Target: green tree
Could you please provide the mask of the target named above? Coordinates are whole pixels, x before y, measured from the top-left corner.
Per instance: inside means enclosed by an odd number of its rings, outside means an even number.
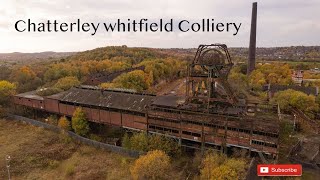
[[[72,121],[72,129],[74,129],[75,133],[79,135],[84,136],[88,135],[89,131],[90,131],[89,124],[87,120],[85,112],[83,111],[81,107],[78,107],[73,114]]]
[[[168,179],[167,174],[171,167],[170,160],[169,156],[164,153],[163,151],[157,150],[156,150],[148,152],[145,156],[140,156],[134,163],[134,164],[130,169],[131,174],[133,179],[137,180],[138,179],[149,179],[153,180],[160,179]]]
[[[0,81],[0,105],[4,105],[8,104],[9,100],[10,100],[10,96],[14,95],[15,93],[16,88],[15,84],[9,82],[4,80]]]
[[[146,132],[140,132],[142,133],[137,133],[133,134],[133,135],[130,139],[130,148],[134,150],[146,152],[148,151],[148,136]]]
[[[122,139],[122,146],[127,149],[131,149],[130,137],[129,136],[126,132]]]

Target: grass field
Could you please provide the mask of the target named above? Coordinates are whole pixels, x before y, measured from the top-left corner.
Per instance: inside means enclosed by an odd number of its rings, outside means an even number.
[[[129,167],[133,163],[134,159],[113,153],[74,143],[69,137],[29,125],[26,125],[19,122],[4,120],[0,120],[0,179],[7,179],[6,163],[5,158],[6,155],[11,155],[10,168],[12,179],[84,179],[88,180],[93,179],[130,179]]]

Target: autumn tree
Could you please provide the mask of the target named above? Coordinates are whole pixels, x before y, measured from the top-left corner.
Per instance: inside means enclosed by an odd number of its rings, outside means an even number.
[[[69,120],[64,116],[62,116],[58,121],[58,127],[62,128],[63,129],[68,131],[71,130],[71,125]]]
[[[177,142],[167,137],[160,135],[155,134],[149,135],[148,136],[146,132],[142,132],[138,133],[134,133],[130,138],[126,133],[124,136],[122,142],[123,147],[134,150],[139,151],[147,152],[148,151],[156,150],[160,150],[171,156],[178,155],[180,154],[180,149]]]
[[[177,142],[176,142],[168,137],[161,135],[154,134],[149,136],[148,150],[150,151],[155,150],[160,150],[171,156],[178,155],[180,154],[180,149]]]
[[[116,88],[116,84],[114,83],[102,83],[98,86],[104,89],[115,88]]]
[[[9,82],[4,80],[0,81],[0,105],[5,105],[9,102],[10,96],[14,94],[16,89],[16,88],[15,84]]]
[[[5,80],[9,79],[10,75],[12,71],[12,69],[10,67],[2,65],[0,65],[0,78],[1,80]]]
[[[280,108],[287,109],[287,110],[291,108],[289,107],[294,107],[299,109],[304,112],[309,112],[318,110],[319,105],[316,102],[315,96],[311,95],[308,95],[302,92],[293,90],[291,89],[287,89],[289,90],[281,91],[277,92],[271,100],[271,103],[274,103],[279,104]]]
[[[243,74],[241,71],[241,66],[240,66],[233,68],[230,73],[228,77],[228,81],[232,89],[235,93],[239,95],[239,94],[244,93],[248,90],[248,79],[247,75]]]
[[[41,79],[38,77],[37,77],[35,73],[30,67],[26,66],[23,66],[19,68],[14,70],[13,71],[10,76],[11,81],[17,83],[17,91],[19,92],[23,92],[33,90],[38,88],[41,84]]]
[[[130,169],[131,174],[133,179],[137,180],[138,179],[149,179],[153,180],[158,179],[168,179],[167,175],[171,165],[169,156],[167,155],[162,151],[158,150],[154,150],[147,153],[146,155],[142,156],[135,161],[133,165]]]
[[[76,86],[80,84],[80,82],[77,78],[72,76],[67,76],[69,77],[66,77],[59,79],[55,85],[53,86],[58,89],[67,90],[74,86]]]
[[[128,73],[125,73],[119,76],[115,79],[113,81],[116,85],[117,86],[124,88],[130,89],[134,89],[138,91],[142,91],[148,89],[150,85],[148,82],[148,75],[141,70],[136,70]]]
[[[214,179],[212,180],[218,179],[216,180],[224,179],[228,180],[239,179],[243,179],[245,175],[246,164],[245,160],[232,158],[228,159],[225,155],[223,155],[208,153],[205,157],[202,163],[200,172],[201,174],[200,178],[203,179]]]
[[[271,84],[288,85],[292,84],[291,73],[292,73],[289,65],[287,64],[274,63],[272,64],[267,63],[262,65],[258,65],[254,71],[250,74],[249,78],[249,82],[252,88],[260,90],[263,85],[269,83]]]
[[[147,59],[143,61],[138,65],[141,66],[145,66],[145,71],[148,75],[149,73],[150,80],[148,81],[152,81],[151,80],[156,83],[160,82],[160,80],[171,80],[179,77],[183,75],[186,65],[186,63],[187,62],[172,58],[167,58],[163,59]]]
[[[87,120],[86,114],[85,113],[82,109],[81,107],[78,107],[73,114],[72,119],[72,128],[75,132],[77,134],[82,136],[86,136],[89,132],[90,131],[89,124]]]
[[[260,90],[263,88],[261,87],[267,83],[267,82],[265,78],[265,76],[262,72],[258,71],[253,71],[252,73],[251,71],[249,82],[253,89]]]

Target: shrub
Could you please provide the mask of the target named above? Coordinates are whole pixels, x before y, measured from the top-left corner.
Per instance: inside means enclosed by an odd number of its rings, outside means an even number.
[[[75,166],[72,164],[68,164],[67,166],[66,164],[65,171],[66,176],[70,176],[74,174],[75,172]]]
[[[200,171],[201,174],[200,179],[231,179],[229,180],[238,179],[244,179],[245,174],[246,164],[245,160],[241,159],[237,159],[233,158],[229,159],[224,155],[214,154],[210,153],[205,156],[205,157],[202,163],[202,167]]]
[[[101,137],[95,134],[90,134],[89,137],[90,139],[95,141],[102,142],[103,140]]]
[[[147,133],[143,132],[141,133],[135,133],[130,139],[130,145],[131,149],[139,151],[144,151],[144,152],[148,151],[148,138]]]
[[[86,136],[89,132],[90,128],[89,129],[89,124],[86,118],[86,115],[82,109],[83,108],[78,107],[75,111],[72,118],[72,128],[75,132],[77,134],[82,136]]]
[[[4,105],[9,103],[10,96],[14,94],[16,89],[16,85],[7,81],[3,80],[1,81],[0,82],[0,104]]]
[[[149,143],[148,147],[149,151],[154,150],[161,150],[165,152],[167,154],[171,156],[178,155],[180,154],[180,149],[177,143],[173,140],[167,137],[159,135],[154,135],[156,134],[149,136]]]
[[[146,155],[142,156],[135,161],[133,166],[130,169],[131,174],[134,180],[135,179],[162,179],[166,178],[166,175],[170,169],[171,164],[170,163],[170,159],[168,155],[167,155],[162,151],[158,150],[154,150],[147,153]]]
[[[129,137],[127,133],[126,132],[122,139],[122,146],[127,149],[131,149],[130,137]]]
[[[164,136],[154,134],[148,136],[146,132],[139,132],[141,133],[136,133],[131,137],[129,137],[126,133],[124,136],[122,140],[122,146],[128,149],[147,152],[147,151],[158,150],[164,151],[167,154],[171,156],[178,155],[180,154],[180,149],[178,145],[178,143],[171,139]]]
[[[58,117],[55,115],[50,115],[47,119],[47,121],[49,124],[56,125],[58,124]]]
[[[68,131],[71,130],[71,125],[69,120],[64,116],[60,118],[58,122],[58,126],[63,129]]]

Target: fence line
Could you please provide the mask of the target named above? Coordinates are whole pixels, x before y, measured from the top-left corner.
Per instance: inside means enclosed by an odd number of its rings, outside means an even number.
[[[15,115],[10,114],[9,116],[8,114],[9,119],[16,120],[28,123],[35,126],[44,128],[53,131],[57,133],[66,132],[67,135],[76,141],[91,146],[102,149],[107,150],[132,157],[138,157],[144,153],[132,150],[129,150],[122,147],[104,143],[89,139],[78,135],[70,131],[68,131],[64,130],[59,127],[49,124],[32,119],[21,116]]]

